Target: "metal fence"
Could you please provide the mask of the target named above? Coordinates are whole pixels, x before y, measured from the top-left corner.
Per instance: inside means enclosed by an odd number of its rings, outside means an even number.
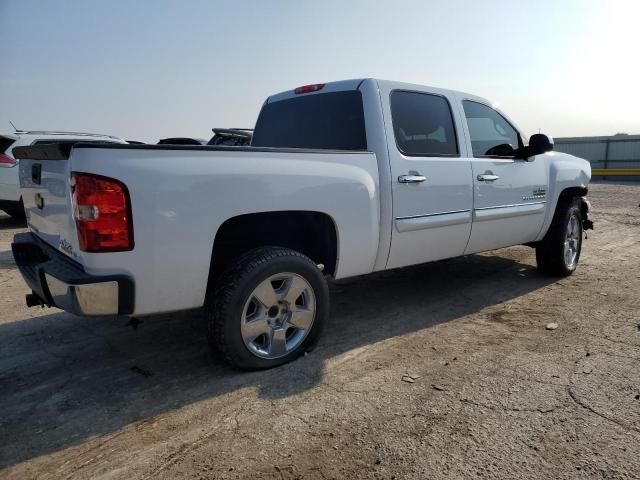
[[[640,135],[617,135],[605,137],[583,137],[561,138],[555,139],[555,150],[571,154],[590,161],[594,178],[604,178],[604,176],[624,176],[626,180],[640,180]]]

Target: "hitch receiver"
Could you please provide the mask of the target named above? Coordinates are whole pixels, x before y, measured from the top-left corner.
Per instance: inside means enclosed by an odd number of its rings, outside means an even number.
[[[46,302],[40,298],[37,294],[33,293],[25,295],[25,299],[27,307],[41,306],[43,309],[46,304]]]

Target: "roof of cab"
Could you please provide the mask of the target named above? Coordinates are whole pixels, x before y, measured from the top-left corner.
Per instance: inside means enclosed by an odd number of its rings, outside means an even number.
[[[367,79],[352,79],[350,80],[346,80],[324,83],[321,91],[322,93],[352,90],[356,90],[362,81]],[[295,95],[295,89],[290,89],[292,90],[285,91],[272,95],[266,99],[266,103],[270,103],[294,97]]]
[[[488,99],[464,92],[425,85],[402,82],[382,79],[370,78],[361,78],[355,79],[337,81],[324,83],[322,89],[317,93],[324,93],[351,90],[356,90],[365,81],[370,80],[375,82],[379,85],[384,84],[390,85],[392,88],[412,90],[421,90],[425,89],[443,94],[454,94],[465,98],[479,100],[479,101],[491,103]],[[265,103],[270,103],[295,97],[295,89],[284,91],[268,97]]]

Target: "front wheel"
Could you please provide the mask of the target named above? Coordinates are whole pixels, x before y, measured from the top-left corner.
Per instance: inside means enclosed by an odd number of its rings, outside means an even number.
[[[576,198],[571,201],[559,204],[548,232],[544,238],[536,248],[536,258],[538,268],[541,272],[557,276],[567,276],[572,274],[576,269],[581,253],[583,228],[582,223],[583,219],[579,201]]]
[[[311,349],[317,342],[328,317],[329,307],[329,293],[325,278],[314,262],[299,252],[279,247],[263,247],[244,254],[227,268],[221,279],[214,283],[206,308],[209,340],[217,354],[227,363],[236,368],[249,370],[271,368],[291,361]]]

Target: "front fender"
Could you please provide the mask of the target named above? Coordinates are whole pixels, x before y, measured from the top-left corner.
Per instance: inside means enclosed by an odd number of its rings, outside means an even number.
[[[591,167],[589,162],[583,159],[567,154],[559,152],[550,152],[545,155],[545,160],[547,164],[549,184],[547,191],[547,210],[544,223],[536,241],[541,240],[546,234],[551,224],[560,198],[564,192],[570,191],[573,196],[582,197],[586,194],[591,177]],[[590,208],[587,201],[587,213]]]

